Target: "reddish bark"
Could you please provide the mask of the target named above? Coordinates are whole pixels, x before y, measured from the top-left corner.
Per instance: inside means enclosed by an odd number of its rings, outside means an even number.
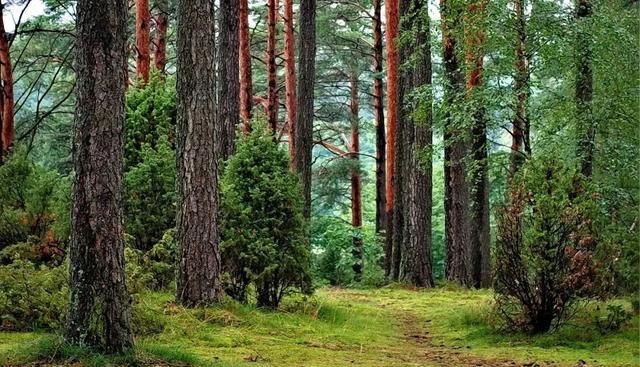
[[[353,161],[351,172],[351,211],[352,225],[354,230],[360,230],[362,226],[362,189],[361,178],[359,170],[359,155],[360,151],[359,130],[359,103],[358,88],[359,82],[357,74],[353,73],[350,77],[351,93],[350,109],[351,119],[351,140],[349,149],[351,158]],[[363,243],[360,233],[356,233],[353,238],[353,251],[354,261],[353,268],[355,275],[355,280],[360,281],[362,273]]]
[[[240,0],[239,21],[239,58],[240,80],[240,114],[243,124],[243,131],[247,134],[250,130],[250,125],[253,93],[252,88],[251,56],[249,30],[249,22],[248,17],[249,13],[248,4],[248,0]]]
[[[0,15],[0,76],[3,82],[2,109],[2,129],[1,134],[2,142],[3,156],[7,155],[13,147],[14,139],[14,108],[13,85],[12,65],[11,65],[9,45],[2,17]],[[0,14],[1,15],[4,5],[0,5]]]
[[[385,141],[384,106],[383,97],[383,82],[382,78],[383,68],[383,51],[382,32],[381,9],[381,0],[374,0],[373,4],[374,8],[373,25],[373,66],[375,74],[374,80],[373,93],[374,122],[376,133],[376,234],[384,230],[385,226],[385,156],[386,152]],[[385,258],[389,258],[388,254]]]
[[[142,78],[144,84],[148,83],[150,68],[150,23],[151,17],[149,7],[149,0],[135,0],[136,14],[136,48],[137,52],[136,65],[136,71],[138,76]]]
[[[277,80],[276,57],[276,37],[277,27],[276,29],[278,5],[277,0],[268,0],[267,9],[268,24],[267,47],[266,55],[267,73],[267,98],[268,102],[267,107],[267,120],[273,134],[277,134],[278,104],[278,91]]]
[[[165,73],[166,61],[166,37],[168,26],[168,7],[167,0],[157,0],[158,9],[158,13],[155,19],[156,26],[154,44],[154,63],[156,70],[163,74]]]
[[[386,30],[387,40],[386,44],[387,60],[387,125],[386,164],[385,191],[386,201],[385,206],[387,226],[387,249],[392,241],[394,197],[394,172],[395,150],[396,124],[398,113],[397,98],[398,100],[398,56],[397,43],[399,19],[399,4],[398,0],[385,0]],[[390,269],[386,269],[388,274]]]
[[[296,89],[295,58],[295,39],[294,28],[293,5],[293,0],[284,0],[284,40],[285,84],[286,101],[285,102],[286,106],[288,127],[289,143],[290,160],[292,168],[294,168],[295,156],[295,135],[296,113],[297,108]]]

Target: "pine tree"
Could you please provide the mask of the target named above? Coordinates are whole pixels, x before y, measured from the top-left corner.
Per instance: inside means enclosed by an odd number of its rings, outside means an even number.
[[[70,267],[70,304],[66,335],[67,341],[78,345],[93,344],[108,352],[117,353],[126,352],[133,348],[133,340],[130,318],[130,301],[125,283],[124,264],[124,236],[122,203],[123,131],[125,112],[127,25],[128,8],[126,0],[107,0],[102,2],[79,0],[77,4],[76,37],[76,100],[74,148],[73,158],[75,170],[72,198],[71,244],[69,249]]]
[[[219,249],[218,208],[218,164],[215,158],[216,142],[214,138],[215,122],[215,100],[214,19],[213,14],[214,0],[179,0],[177,8],[177,130],[177,233],[176,237],[180,249],[176,301],[186,306],[192,306],[217,302],[222,295],[220,278],[221,264]]]

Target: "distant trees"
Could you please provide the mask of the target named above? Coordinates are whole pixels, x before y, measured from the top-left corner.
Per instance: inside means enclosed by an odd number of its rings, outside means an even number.
[[[582,174],[586,177],[590,177],[593,172],[596,128],[592,111],[593,89],[592,52],[590,26],[591,19],[593,11],[593,6],[590,0],[577,0],[575,14],[576,20],[576,38],[575,42],[576,50],[576,83],[575,90],[576,118],[578,129],[578,144],[577,155],[580,160]]]
[[[106,351],[118,353],[129,351],[134,346],[130,318],[130,302],[125,282],[124,265],[124,232],[122,210],[123,130],[125,114],[124,108],[127,36],[127,4],[125,0],[110,0],[103,2],[80,0],[77,4],[76,49],[76,106],[74,130],[74,153],[73,157],[75,172],[72,199],[71,241],[69,250],[70,264],[70,297],[69,316],[65,334],[68,341],[78,345],[96,345]]]
[[[155,17],[155,29],[153,45],[154,43],[154,64],[157,71],[164,74],[167,60],[166,51],[167,53],[167,34],[169,23],[169,0],[156,0],[157,13]]]
[[[220,42],[218,56],[218,113],[215,134],[218,150],[218,159],[225,160],[234,152],[234,146],[236,126],[239,122],[240,110],[240,88],[239,71],[240,50],[238,46],[239,40],[239,20],[240,0],[227,0],[220,3],[219,22]]]
[[[385,193],[386,206],[385,210],[386,224],[385,257],[385,271],[388,276],[393,279],[397,278],[397,263],[399,259],[398,252],[394,254],[393,239],[395,225],[394,224],[394,212],[396,205],[394,200],[395,188],[397,184],[395,175],[396,155],[396,127],[398,116],[398,56],[397,43],[399,20],[399,4],[398,0],[385,0],[386,34],[387,76],[387,110],[386,133],[386,168],[385,172],[386,176]]]
[[[444,145],[445,223],[445,238],[446,260],[445,273],[447,279],[467,286],[471,285],[471,276],[469,266],[471,253],[470,248],[469,194],[465,162],[467,151],[467,140],[463,122],[459,114],[455,114],[455,109],[464,106],[463,98],[464,94],[465,77],[458,58],[459,48],[457,34],[461,28],[461,17],[463,10],[459,2],[452,0],[441,0],[440,4],[442,35],[444,71],[444,98],[443,102],[444,114]]]
[[[253,96],[250,39],[249,28],[249,15],[248,0],[239,0],[239,59],[240,107],[240,115],[245,133],[250,130],[250,125],[252,105]]]
[[[215,302],[222,296],[220,273],[221,263],[219,248],[218,213],[218,164],[215,158],[215,149],[214,130],[217,123],[215,116],[215,80],[213,0],[180,0],[177,7],[178,30],[177,35],[177,186],[177,241],[180,249],[176,299],[183,305],[190,306]]]
[[[142,80],[143,84],[147,83],[149,79],[151,61],[150,56],[150,49],[151,45],[150,36],[151,17],[149,5],[149,0],[135,0],[136,16],[135,30],[136,52],[136,73]]]
[[[0,163],[5,158],[13,147],[15,134],[14,118],[13,72],[10,54],[10,45],[7,33],[6,33],[3,19],[0,19],[0,78],[2,81],[2,96],[0,96],[0,146],[1,150]],[[0,3],[0,18],[2,18],[5,4]]]
[[[315,117],[314,102],[316,63],[316,0],[301,0],[300,4],[299,29],[299,64],[298,68],[299,76],[297,88],[297,106],[296,121],[294,133],[295,148],[294,159],[295,172],[299,175],[304,199],[304,208],[303,213],[305,218],[309,219],[311,215],[311,189],[312,169],[313,123]]]

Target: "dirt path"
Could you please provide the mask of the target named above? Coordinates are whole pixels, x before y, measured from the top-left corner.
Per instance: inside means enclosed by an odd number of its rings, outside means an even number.
[[[442,344],[437,345],[429,334],[428,327],[428,322],[424,322],[415,316],[407,316],[405,312],[403,315],[397,315],[400,323],[400,327],[403,332],[402,341],[413,346],[415,350],[414,354],[417,361],[423,361],[429,365],[452,367],[477,367],[481,366],[486,367],[557,367],[558,365],[553,363],[539,362],[519,362],[511,360],[490,358],[474,356],[472,352],[463,347],[455,347]]]

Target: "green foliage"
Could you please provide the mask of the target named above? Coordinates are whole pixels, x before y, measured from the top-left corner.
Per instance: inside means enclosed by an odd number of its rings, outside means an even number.
[[[55,330],[59,329],[64,325],[68,300],[67,275],[67,266],[61,266],[52,268],[45,266],[39,266],[24,260],[15,260],[12,264],[5,266],[0,266],[0,330],[31,330],[44,329]]]
[[[159,290],[169,288],[175,279],[175,266],[177,259],[177,245],[174,238],[175,234],[175,230],[170,228],[163,236],[161,240],[146,252],[127,246],[125,249],[125,253],[127,281],[129,292],[133,294],[141,294],[148,290]]]
[[[17,151],[0,168],[0,249],[13,245],[29,242],[38,248],[34,252],[42,252],[36,255],[44,260],[48,260],[54,247],[58,249],[58,255],[68,240],[70,220],[70,185],[69,180],[54,172],[35,165],[23,152]]]
[[[288,156],[274,143],[271,135],[263,124],[255,124],[253,131],[247,136],[241,137],[236,152],[227,163],[221,180],[222,196],[222,257],[227,275],[227,291],[233,298],[245,301],[247,288],[251,283],[255,284],[258,304],[262,306],[276,308],[283,296],[295,290],[305,292],[310,292],[310,253],[305,222],[302,215],[302,196],[297,177],[289,171]]]
[[[341,286],[352,285],[354,278],[353,265],[354,261],[352,253],[354,236],[360,236],[363,241],[364,250],[362,279],[359,285],[366,286],[379,286],[385,283],[383,270],[380,265],[383,254],[383,241],[370,226],[366,226],[360,231],[354,230],[350,224],[338,218],[328,217],[320,217],[312,219],[311,232],[311,242],[314,254],[314,274],[318,282],[327,283],[333,286]]]
[[[135,247],[146,251],[160,239],[165,231],[175,226],[175,152],[174,141],[175,119],[175,91],[171,83],[157,75],[153,75],[145,88],[131,88],[127,96],[127,116],[125,132],[125,175],[124,182],[126,191],[125,206],[127,232],[135,238]]]
[[[600,333],[604,334],[620,330],[626,323],[632,319],[632,315],[628,312],[625,309],[622,305],[618,304],[610,304],[606,306],[607,314],[603,317],[599,315],[595,316],[594,320],[597,328]]]
[[[594,232],[592,217],[595,207],[592,193],[580,174],[554,159],[540,159],[530,160],[514,184],[511,200],[499,213],[498,234],[495,255],[495,274],[496,306],[507,327],[536,333],[545,332],[563,322],[571,315],[570,311],[577,298],[593,296],[596,290],[596,269],[592,254],[599,244]]]

